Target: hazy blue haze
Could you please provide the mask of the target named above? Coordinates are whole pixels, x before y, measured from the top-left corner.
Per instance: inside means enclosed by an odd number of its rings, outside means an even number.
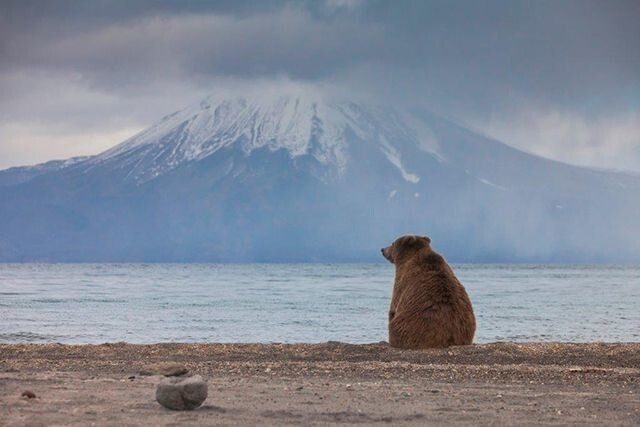
[[[146,343],[165,341],[254,342],[318,342],[334,340],[358,343],[387,340],[386,320],[393,279],[393,265],[383,264],[0,264],[0,342],[36,342],[97,343],[119,341]],[[476,342],[509,341],[640,341],[640,267],[512,265],[458,265],[454,268],[472,297],[478,322]]]
[[[424,110],[346,101],[329,101],[321,94],[294,91],[276,96],[221,99],[210,97],[157,121],[151,128],[100,155],[0,171],[0,262],[262,262],[379,262],[379,249],[403,234],[425,234],[452,263],[636,263],[640,258],[640,176],[571,166],[524,153]]]

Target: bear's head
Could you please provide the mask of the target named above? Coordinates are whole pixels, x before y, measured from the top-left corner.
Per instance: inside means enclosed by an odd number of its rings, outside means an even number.
[[[431,240],[428,236],[405,235],[395,240],[390,246],[381,249],[382,255],[389,261],[394,264],[395,264],[401,260],[409,257],[416,252],[424,248],[429,247]]]

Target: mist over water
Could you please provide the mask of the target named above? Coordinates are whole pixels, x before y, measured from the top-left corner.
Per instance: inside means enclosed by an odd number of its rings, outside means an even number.
[[[382,264],[0,264],[0,342],[35,342],[96,343],[122,341],[141,343],[168,341],[193,342],[320,342],[331,340],[359,343],[387,340],[386,320],[394,273],[393,266]],[[507,341],[639,341],[640,334],[640,267],[622,266],[514,265],[455,265],[454,269],[471,297],[478,323],[475,342]]]

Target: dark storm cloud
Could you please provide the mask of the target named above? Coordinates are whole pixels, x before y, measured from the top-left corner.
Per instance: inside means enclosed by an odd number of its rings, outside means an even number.
[[[79,73],[94,86],[115,88],[133,83],[137,86],[175,78],[206,80],[219,76],[254,77],[281,75],[312,80],[324,77],[353,63],[374,57],[379,46],[384,44],[383,34],[372,25],[339,18],[324,20],[314,18],[309,10],[300,6],[266,7],[267,2],[259,2],[255,10],[248,8],[246,3],[238,3],[235,9],[220,6],[208,8],[198,3],[186,3],[184,8],[177,10],[167,4],[153,2],[148,10],[135,3],[129,15],[124,15],[119,5],[110,3],[105,14],[90,15],[85,7],[77,11],[72,7],[67,7],[67,15],[58,10],[53,16],[42,17],[29,7],[29,13],[16,6],[7,15],[10,29],[4,38],[2,69],[7,71],[25,68],[40,68]]]
[[[619,96],[631,89],[638,90],[638,74],[640,70],[640,8],[639,2],[548,2],[476,2],[435,5],[424,3],[412,10],[395,8],[389,3],[382,3],[386,6],[372,9],[373,20],[383,23],[388,33],[393,33],[393,49],[388,49],[395,64],[424,71],[434,85],[441,83],[449,90],[490,96],[496,93],[502,96],[509,91],[560,101],[584,99],[584,95]]]
[[[138,109],[159,93],[182,99],[231,80],[284,79],[307,82],[340,84],[356,92],[377,94],[386,100],[423,102],[436,110],[501,135],[515,134],[503,126],[512,111],[519,111],[519,121],[529,123],[528,113],[540,109],[556,111],[563,117],[598,117],[637,112],[640,108],[640,1],[451,2],[330,0],[301,2],[271,1],[91,1],[26,1],[4,2],[0,5],[0,97],[16,102],[0,104],[0,115],[26,121],[30,113],[45,122],[50,113],[31,102],[48,85],[67,88],[64,98],[72,104],[66,116],[82,117],[85,123],[92,120],[75,110],[91,109],[90,93],[115,98],[99,106],[95,121],[103,120],[109,107],[117,117],[116,103],[144,123],[152,116],[168,112],[155,107]],[[61,102],[56,114],[63,115],[66,106]],[[72,97],[77,92],[81,103]]]
[[[182,77],[202,78],[222,75],[242,77],[286,75],[294,79],[315,80],[342,73],[354,67],[371,65],[379,69],[398,68],[414,75],[428,91],[438,86],[441,92],[469,97],[473,102],[502,98],[509,92],[562,102],[584,101],[587,108],[600,108],[588,99],[596,95],[605,103],[635,102],[640,90],[637,77],[640,73],[640,2],[405,2],[312,2],[306,3],[259,2],[17,2],[4,5],[2,69],[25,67],[49,67],[79,72],[99,86],[156,79]]]

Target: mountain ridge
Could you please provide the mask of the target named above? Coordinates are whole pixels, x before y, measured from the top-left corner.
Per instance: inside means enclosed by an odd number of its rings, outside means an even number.
[[[402,233],[430,234],[436,246],[456,261],[559,261],[598,262],[639,260],[640,244],[630,237],[640,228],[640,179],[630,175],[575,166],[532,155],[458,125],[424,110],[332,101],[321,98],[285,95],[250,101],[241,97],[220,100],[211,97],[165,117],[149,128],[97,156],[0,171],[0,260],[112,261],[376,261],[380,247]]]

